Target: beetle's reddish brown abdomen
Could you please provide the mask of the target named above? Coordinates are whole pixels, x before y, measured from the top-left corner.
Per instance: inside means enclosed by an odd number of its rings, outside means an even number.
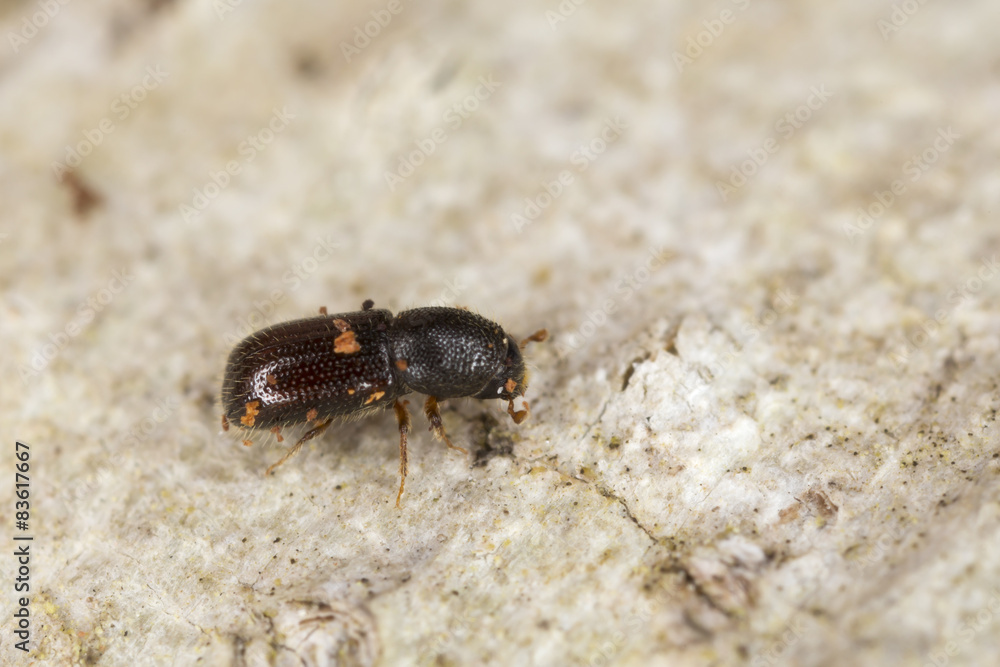
[[[386,332],[393,315],[389,311],[379,309],[316,317],[281,323],[256,332],[239,343],[229,355],[222,389],[223,411],[230,423],[249,428],[269,428],[364,412],[369,409],[390,406],[398,396],[408,391],[395,380]]]

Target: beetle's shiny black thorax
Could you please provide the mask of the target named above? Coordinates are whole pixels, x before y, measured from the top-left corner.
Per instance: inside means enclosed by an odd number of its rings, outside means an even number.
[[[389,332],[389,343],[394,360],[404,360],[405,370],[400,370],[398,377],[409,390],[442,398],[473,396],[482,390],[503,366],[507,350],[508,337],[499,325],[471,312],[455,308],[429,307],[403,311],[395,317]]]

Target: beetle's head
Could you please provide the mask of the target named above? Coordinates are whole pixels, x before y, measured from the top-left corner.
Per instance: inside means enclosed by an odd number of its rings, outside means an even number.
[[[514,411],[514,400],[524,395],[527,389],[527,374],[521,352],[522,348],[530,342],[541,342],[547,339],[549,333],[544,329],[540,329],[518,343],[508,335],[505,336],[506,344],[506,355],[500,369],[491,381],[476,397],[480,399],[497,398],[508,401],[508,407],[507,411],[515,423],[519,424],[526,419],[529,413],[528,403],[524,401],[524,410]]]
[[[498,398],[502,400],[512,400],[524,394],[526,389],[524,361],[518,343],[509,335],[504,337],[506,341],[506,350],[503,358],[496,373],[487,384],[474,398],[481,399]]]
[[[527,388],[525,363],[518,342],[507,334],[505,355],[495,375],[487,384],[474,398],[481,399],[492,399],[497,398],[508,402],[508,412],[516,423],[521,423],[528,415],[527,403],[524,410],[514,411],[513,403],[516,398],[523,396]]]

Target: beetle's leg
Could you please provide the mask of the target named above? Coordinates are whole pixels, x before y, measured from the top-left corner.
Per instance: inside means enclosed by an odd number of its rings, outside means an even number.
[[[436,397],[429,396],[425,402],[424,413],[430,423],[430,430],[432,430],[437,438],[442,439],[449,448],[457,450],[465,454],[469,454],[466,449],[453,445],[446,433],[442,421],[439,406]]]
[[[305,442],[314,438],[323,433],[329,426],[332,420],[328,418],[316,422],[316,425],[302,436],[294,446],[279,460],[268,468],[265,474],[268,475],[272,474],[273,470],[285,463],[289,459],[297,454]]]
[[[520,341],[519,346],[522,350],[529,342],[542,342],[546,340],[548,336],[548,333],[546,329],[541,329]]]
[[[520,424],[529,416],[529,405],[527,401],[523,401],[524,409],[519,411],[514,411],[514,402],[512,398],[508,404],[507,412],[511,417],[515,424]]]
[[[393,406],[399,427],[400,437],[399,452],[400,450],[400,486],[396,501],[396,508],[400,509],[400,500],[404,489],[405,479],[408,473],[407,458],[407,435],[410,429],[411,423],[409,414],[406,406],[409,401],[400,401],[397,399]]]

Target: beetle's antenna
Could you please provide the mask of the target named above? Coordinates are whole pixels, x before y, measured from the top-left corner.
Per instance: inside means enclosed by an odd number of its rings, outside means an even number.
[[[548,337],[548,333],[546,329],[540,329],[529,336],[521,340],[519,344],[519,349],[524,349],[529,342],[544,342]]]
[[[512,398],[508,404],[507,411],[515,424],[520,424],[529,416],[529,405],[527,401],[522,401],[524,408],[523,410],[515,411],[514,408],[514,401]]]

